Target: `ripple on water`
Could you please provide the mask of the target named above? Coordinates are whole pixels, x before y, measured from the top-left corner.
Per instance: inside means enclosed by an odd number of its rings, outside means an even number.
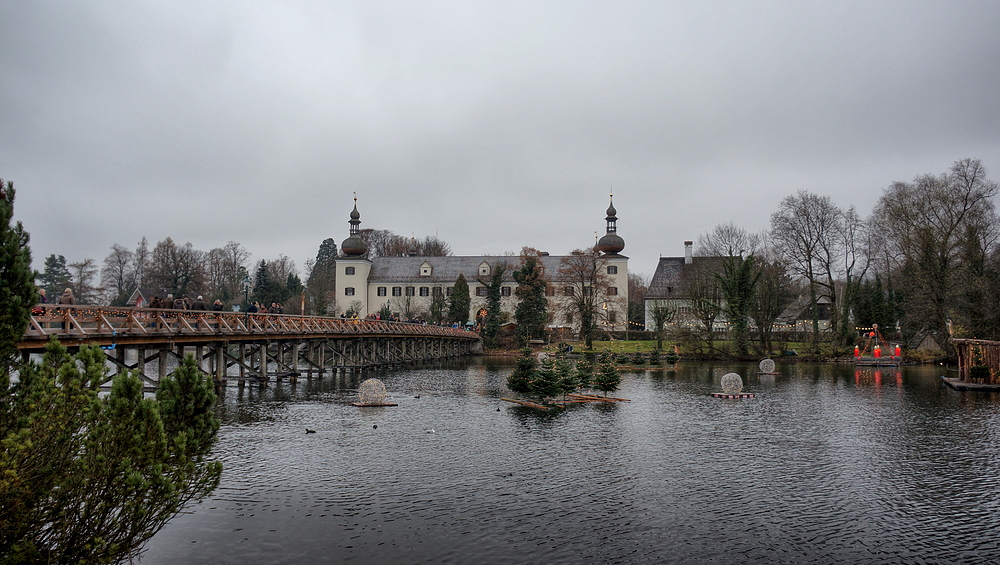
[[[582,406],[548,415],[500,403],[507,369],[474,365],[385,374],[383,378],[398,408],[359,408],[349,405],[351,382],[340,388],[319,383],[283,390],[279,402],[266,393],[226,399],[226,419],[216,451],[226,466],[221,486],[210,499],[174,521],[152,541],[143,563],[309,562],[506,563],[540,562],[849,563],[988,562],[999,556],[997,399],[966,404],[925,385],[920,373],[878,388],[850,373],[786,371],[769,383],[746,380],[762,394],[749,401],[722,401],[708,397],[719,367],[703,365],[627,376],[619,393],[633,402]]]

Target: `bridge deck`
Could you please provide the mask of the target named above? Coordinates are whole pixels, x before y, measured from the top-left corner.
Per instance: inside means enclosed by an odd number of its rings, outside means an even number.
[[[477,333],[461,329],[410,323],[368,320],[354,320],[315,316],[159,309],[46,305],[32,317],[19,349],[30,352],[43,349],[50,336],[54,335],[65,343],[91,343],[105,345],[163,344],[180,341],[193,343],[224,340],[235,341],[270,339],[298,339],[372,336],[376,337],[431,337],[467,340],[479,340]]]

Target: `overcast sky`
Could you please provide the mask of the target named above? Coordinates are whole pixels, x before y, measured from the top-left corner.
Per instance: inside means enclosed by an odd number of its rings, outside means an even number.
[[[782,198],[802,189],[826,196],[867,216],[887,185],[925,173],[944,173],[956,159],[979,158],[995,181],[1000,173],[1000,1],[967,1],[527,2],[147,1],[6,0],[0,4],[0,174],[18,189],[15,213],[29,231],[36,269],[50,253],[102,262],[115,242],[132,249],[144,235],[152,245],[167,237],[205,251],[237,240],[258,260],[288,255],[301,270],[324,238],[345,239],[355,191],[363,226],[410,236],[438,235],[458,254],[498,254],[531,246],[559,255],[594,243],[612,190],[631,271],[652,275],[658,257],[683,255],[683,243],[729,221],[753,231],[765,229]]]

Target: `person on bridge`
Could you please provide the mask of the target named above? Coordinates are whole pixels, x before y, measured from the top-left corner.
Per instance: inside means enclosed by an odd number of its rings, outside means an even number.
[[[190,309],[193,310],[208,310],[207,306],[202,296],[198,295],[196,299],[192,303]]]
[[[75,305],[75,298],[73,294],[72,289],[66,288],[63,293],[58,300],[58,304],[63,305]]]

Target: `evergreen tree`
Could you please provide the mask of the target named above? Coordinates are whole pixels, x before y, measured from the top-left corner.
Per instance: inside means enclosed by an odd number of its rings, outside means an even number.
[[[553,361],[546,356],[541,362],[540,366],[535,370],[535,374],[531,384],[531,392],[535,396],[542,402],[549,398],[557,395],[562,392],[562,384],[560,380],[560,376],[556,373]]]
[[[576,363],[576,379],[578,382],[578,388],[583,389],[589,388],[593,377],[594,365],[593,361],[586,359],[582,359]]]
[[[44,262],[43,272],[38,275],[37,279],[40,287],[44,289],[51,300],[55,300],[66,288],[70,288],[72,281],[72,277],[67,265],[67,262],[64,256],[54,254],[47,257]]]
[[[164,378],[156,399],[144,397],[141,380],[130,371],[115,376],[109,395],[101,396],[98,390],[107,380],[106,357],[99,347],[85,346],[72,358],[55,338],[51,339],[41,364],[28,363],[19,367],[19,380],[0,389],[0,438],[5,448],[0,454],[0,563],[115,563],[135,558],[149,539],[186,504],[206,496],[218,485],[222,464],[205,460],[218,431],[212,384],[190,355],[171,377]]]
[[[616,391],[621,381],[621,377],[610,355],[606,355],[600,364],[600,369],[595,376],[593,386],[596,389],[603,392],[606,397],[608,392]]]
[[[526,348],[521,351],[521,356],[517,358],[515,368],[507,380],[507,386],[511,391],[522,394],[527,394],[531,392],[532,388],[531,383],[535,376],[535,361],[531,354],[530,349]]]
[[[756,265],[755,259],[752,255],[745,258],[739,257],[728,257],[724,259],[722,272],[716,274],[725,302],[724,308],[730,328],[730,336],[736,347],[737,355],[745,356],[748,352],[749,333],[748,328],[749,317],[757,284],[760,278],[760,271]]]
[[[334,294],[336,274],[336,260],[338,252],[336,242],[331,238],[327,238],[320,244],[315,261],[309,266],[309,274],[306,283],[308,306],[311,313],[318,315],[325,315],[335,298]]]
[[[24,230],[20,222],[12,225],[15,192],[12,181],[6,183],[0,178],[0,375],[1,383],[6,382],[9,369],[17,354],[17,343],[22,339],[30,317],[30,309],[39,299],[34,283],[35,275],[31,268],[30,250],[28,246],[29,236]]]
[[[541,265],[536,256],[528,255],[523,258],[522,267],[512,272],[513,277],[518,284],[515,293],[520,300],[515,311],[515,318],[518,328],[518,337],[522,345],[533,339],[541,338],[545,336],[548,302],[545,296],[545,292],[547,284],[543,277]]]
[[[253,298],[266,306],[269,302],[270,295],[272,291],[272,285],[270,280],[266,261],[262,259],[255,274],[254,285],[251,293]]]
[[[460,273],[452,289],[448,310],[448,320],[451,322],[457,322],[463,325],[468,321],[471,302],[468,283],[463,274]]]
[[[429,322],[435,324],[440,324],[444,317],[446,304],[445,298],[443,293],[439,287],[434,287],[429,312]]]
[[[566,395],[575,391],[579,386],[580,382],[576,372],[573,367],[570,361],[563,359],[557,359],[554,364],[554,371],[559,384],[560,392],[563,394],[564,400]]]
[[[507,270],[507,265],[502,263],[493,266],[489,281],[479,280],[487,288],[486,312],[486,318],[483,325],[482,335],[485,347],[494,348],[499,346],[498,338],[501,321],[501,290]]]

